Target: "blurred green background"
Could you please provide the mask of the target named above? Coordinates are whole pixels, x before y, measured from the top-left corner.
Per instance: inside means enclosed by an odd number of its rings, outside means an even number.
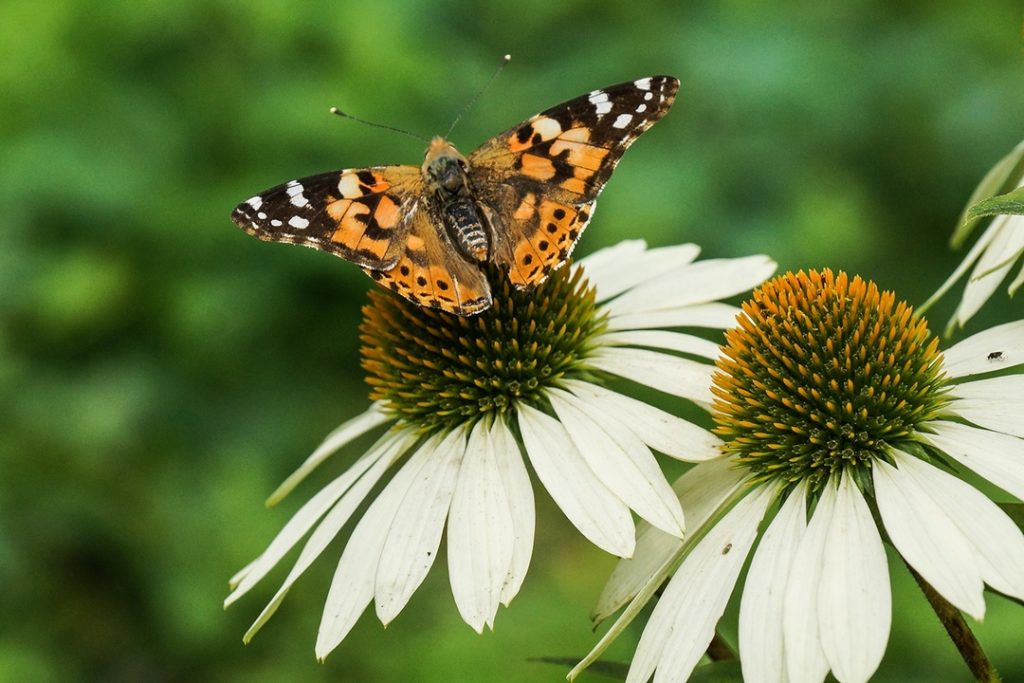
[[[862,273],[919,304],[959,262],[945,245],[963,203],[985,170],[1024,136],[1020,2],[1016,0],[814,3],[733,1],[709,3],[540,2],[306,3],[222,0],[114,2],[7,0],[0,6],[0,562],[0,681],[214,681],[559,681],[565,671],[526,657],[583,655],[594,641],[586,616],[613,562],[580,538],[541,492],[535,558],[523,592],[484,638],[475,636],[456,615],[442,561],[397,621],[385,631],[369,612],[324,666],[313,661],[315,631],[340,543],[292,591],[281,610],[248,648],[240,638],[287,569],[225,613],[221,608],[228,576],[259,553],[301,501],[359,450],[350,449],[275,511],[261,502],[332,427],[366,406],[355,333],[369,280],[350,265],[311,250],[259,243],[234,227],[227,217],[236,202],[288,178],[348,166],[420,161],[420,142],[328,116],[328,106],[429,135],[443,130],[508,51],[514,61],[452,136],[464,151],[537,111],[596,87],[659,72],[680,76],[682,87],[674,111],[626,155],[579,250],[584,254],[626,238],[645,237],[653,246],[695,240],[709,257],[768,252],[785,268],[828,266]],[[893,634],[879,681],[969,681],[969,676],[904,570],[896,566]],[[1024,680],[1021,609],[990,596],[988,618],[977,630],[1007,681]],[[1000,290],[971,329],[1022,313]],[[934,311],[941,330],[958,291]],[[633,642],[622,642],[611,654],[627,659]]]

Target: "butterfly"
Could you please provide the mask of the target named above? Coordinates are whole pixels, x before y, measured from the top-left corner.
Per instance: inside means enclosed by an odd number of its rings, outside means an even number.
[[[593,91],[546,110],[492,138],[465,157],[442,136],[431,140],[421,166],[391,165],[339,170],[290,181],[242,201],[230,216],[246,232],[262,240],[298,244],[325,251],[357,264],[375,281],[415,304],[467,317],[487,309],[493,300],[483,265],[497,264],[516,288],[526,289],[539,283],[566,261],[593,214],[598,196],[625,150],[670,109],[678,89],[679,80],[668,76],[651,76]]]

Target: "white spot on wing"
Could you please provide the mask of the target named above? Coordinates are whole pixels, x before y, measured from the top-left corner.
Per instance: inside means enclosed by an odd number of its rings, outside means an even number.
[[[342,198],[352,198],[362,196],[358,181],[354,173],[346,173],[341,176],[338,185],[338,189]]]
[[[608,95],[604,91],[596,90],[591,92],[588,99],[592,104],[596,104],[608,101]]]
[[[282,225],[282,221],[281,221],[277,219],[272,219],[270,224],[274,227],[279,227]]]
[[[257,195],[250,198],[246,201],[254,210],[258,210],[262,205],[263,201],[261,197]]]
[[[609,101],[603,101],[595,104],[595,111],[599,118],[611,111],[613,104]]]
[[[647,107],[646,103],[641,103],[636,107],[635,111],[638,113],[642,113],[646,111]]]
[[[309,204],[307,198],[303,195],[304,190],[303,186],[297,181],[288,181],[285,189],[290,198],[292,204],[298,207],[303,207]]]
[[[642,90],[650,90],[651,86],[651,80],[650,76],[645,78],[639,79],[634,82],[634,85],[638,88]]]
[[[562,131],[560,124],[554,119],[546,117],[542,117],[533,122],[532,126],[535,131],[540,134],[543,140],[548,140],[557,137]]]
[[[616,128],[622,129],[629,125],[633,118],[631,114],[620,114],[613,123],[612,126]]]
[[[264,220],[267,218],[267,214],[264,212],[259,212],[257,215],[260,220]]]
[[[307,219],[297,216],[293,216],[288,222],[289,225],[295,228],[300,229],[304,229],[308,227],[309,223]]]
[[[651,92],[647,92],[644,96],[644,100],[647,101],[651,100],[653,96]]]

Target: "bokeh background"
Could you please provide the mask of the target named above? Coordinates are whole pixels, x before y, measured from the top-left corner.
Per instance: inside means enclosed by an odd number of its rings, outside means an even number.
[[[240,638],[287,568],[226,613],[221,607],[230,575],[260,552],[300,502],[359,451],[349,449],[278,509],[267,511],[261,502],[333,426],[365,407],[356,331],[369,280],[343,262],[309,250],[257,242],[227,219],[237,201],[292,177],[348,166],[420,161],[423,145],[408,138],[329,117],[328,106],[428,135],[443,131],[508,51],[514,60],[452,136],[464,151],[539,110],[597,87],[654,73],[676,74],[683,83],[674,111],[626,154],[579,249],[583,253],[637,236],[656,246],[695,240],[709,257],[768,252],[785,268],[830,266],[864,274],[919,304],[959,262],[945,245],[964,202],[980,176],[1024,136],[1020,2],[1016,0],[795,2],[475,2],[468,0],[369,3],[196,0],[164,2],[4,0],[0,13],[0,681],[559,681],[565,671],[527,657],[583,655],[594,641],[586,615],[614,561],[582,540],[541,492],[534,564],[521,595],[498,616],[496,632],[477,637],[457,617],[441,561],[397,621],[385,631],[369,612],[325,665],[313,660],[316,627],[340,543],[297,584],[276,616],[247,648]],[[905,570],[894,564],[894,628],[879,681],[969,681],[964,668]],[[990,596],[988,618],[977,630],[1007,681],[1024,680],[1021,609]],[[1021,314],[1001,290],[970,329]],[[935,309],[933,329],[942,329],[958,290]],[[611,652],[627,660],[638,630]]]

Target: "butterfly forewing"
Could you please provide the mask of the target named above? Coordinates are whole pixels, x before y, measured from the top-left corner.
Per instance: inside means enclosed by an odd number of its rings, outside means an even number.
[[[421,194],[422,179],[418,168],[411,166],[382,166],[333,172],[293,180],[268,190],[239,204],[232,213],[232,220],[247,232],[263,240],[298,244],[326,251],[368,268],[385,269],[393,267],[404,248],[405,236],[409,230],[409,207]]]
[[[511,281],[520,288],[541,282],[552,269],[565,262],[593,214],[597,198],[623,153],[635,139],[669,111],[678,89],[678,81],[670,76],[654,76],[594,91],[547,110],[489,140],[469,156],[470,174],[480,202],[490,208],[486,213],[494,217],[495,259],[508,269]]]

